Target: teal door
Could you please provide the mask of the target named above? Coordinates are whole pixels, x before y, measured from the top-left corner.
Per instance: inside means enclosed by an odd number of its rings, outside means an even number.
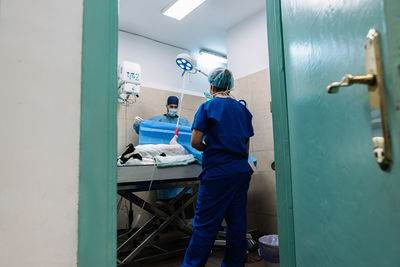
[[[293,208],[293,248],[296,267],[367,267],[400,266],[400,185],[399,90],[399,43],[394,43],[400,32],[400,25],[390,23],[399,19],[399,1],[370,0],[281,0],[281,22],[287,104],[287,119],[290,154],[291,185]],[[364,44],[369,28],[376,28],[381,34],[383,65],[385,77],[393,164],[389,172],[382,171],[375,160],[373,152],[368,87],[364,85],[355,85],[341,89],[338,94],[327,94],[326,88],[331,82],[340,81],[345,74],[365,74]],[[280,221],[279,230],[286,236],[289,223]],[[398,9],[394,13],[387,4]],[[288,166],[281,165],[281,174]],[[285,212],[281,208],[279,216]],[[272,83],[273,90],[278,90]]]

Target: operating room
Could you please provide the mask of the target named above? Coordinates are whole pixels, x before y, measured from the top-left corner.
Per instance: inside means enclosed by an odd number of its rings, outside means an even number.
[[[0,266],[15,267],[229,267],[400,267],[400,70],[400,0],[150,0],[84,0],[64,1],[0,0],[0,114],[1,118],[0,203]]]
[[[118,142],[118,156],[126,152],[129,144],[140,149],[140,145],[151,133],[139,132],[138,125],[155,118],[168,117],[170,98],[178,99],[177,115],[192,124],[194,120],[196,112],[202,103],[206,102],[210,91],[210,84],[207,76],[214,68],[227,68],[233,73],[234,85],[231,95],[245,105],[253,116],[254,135],[250,141],[249,153],[256,161],[251,164],[254,170],[248,191],[247,210],[247,229],[253,232],[255,243],[261,235],[278,235],[277,222],[275,175],[273,168],[274,154],[269,76],[267,33],[265,1],[259,0],[251,0],[242,5],[240,1],[204,1],[192,11],[182,18],[177,19],[163,14],[171,5],[170,1],[160,0],[150,2],[144,1],[120,0],[119,5],[118,59],[119,67]],[[127,199],[118,196],[118,232],[124,241],[129,235],[129,231],[133,232],[141,227],[152,218],[152,214],[144,210],[142,204],[135,205]],[[160,197],[157,190],[149,189],[134,194],[153,205],[160,208]],[[131,72],[138,74],[139,78],[129,92],[124,91],[123,73],[129,71],[128,66],[132,67]],[[180,66],[182,58],[181,54],[187,56],[186,60],[194,67],[190,71]],[[168,226],[157,238],[163,239],[163,235],[174,233],[174,226]],[[151,174],[154,180],[154,170]],[[178,258],[184,256],[178,253]]]

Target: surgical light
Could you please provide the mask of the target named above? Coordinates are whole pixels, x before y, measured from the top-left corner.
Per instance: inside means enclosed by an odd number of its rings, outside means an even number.
[[[185,71],[189,71],[193,70],[194,62],[193,58],[190,55],[183,53],[181,54],[179,54],[176,59],[176,63],[177,63],[179,67]]]
[[[194,10],[204,2],[206,1],[204,0],[178,0],[166,9],[162,11],[162,14],[173,18],[179,20],[183,19],[183,18]]]
[[[196,67],[195,68],[195,63],[192,57],[189,55],[185,53],[183,53],[178,55],[177,54],[176,61],[177,65],[185,72],[189,72],[193,74],[199,72],[208,77],[208,75],[206,74]]]

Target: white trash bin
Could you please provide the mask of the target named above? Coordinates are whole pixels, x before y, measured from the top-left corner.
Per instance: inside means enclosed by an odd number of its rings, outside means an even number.
[[[258,252],[259,254],[264,260],[266,267],[278,267],[279,265],[279,240],[278,235],[266,235],[259,238],[259,248]]]

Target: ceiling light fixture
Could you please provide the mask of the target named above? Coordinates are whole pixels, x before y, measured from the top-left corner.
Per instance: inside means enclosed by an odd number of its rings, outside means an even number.
[[[203,49],[202,48],[199,52],[199,53],[203,59],[204,60],[208,62],[213,62],[223,64],[227,64],[227,57],[224,55],[214,52]]]
[[[204,2],[206,1],[204,0],[178,0],[175,2],[170,6],[163,10],[162,9],[162,14],[173,18],[179,20],[183,19],[184,17],[190,13]]]

